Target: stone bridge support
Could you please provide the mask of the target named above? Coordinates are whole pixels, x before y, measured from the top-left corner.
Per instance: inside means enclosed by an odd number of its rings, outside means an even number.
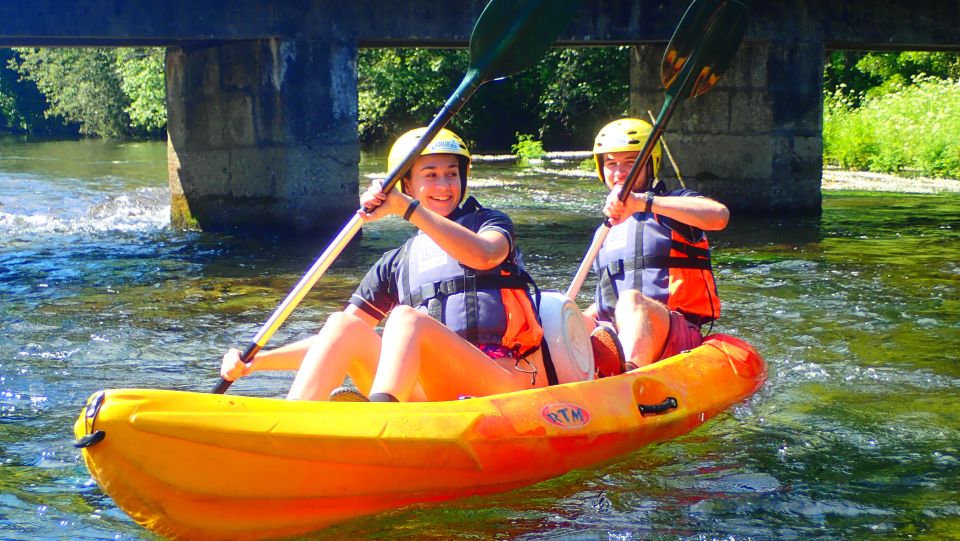
[[[328,39],[289,40],[267,39],[244,41],[214,42],[210,45],[167,49],[166,61],[169,181],[172,193],[172,215],[174,226],[198,227],[206,231],[236,231],[302,235],[332,230],[331,223],[343,223],[356,208],[359,147],[357,140],[356,44]]]
[[[674,112],[665,136],[687,186],[719,200],[734,210],[751,213],[819,213],[821,209],[822,145],[822,78],[825,51],[821,42],[781,43],[771,41],[743,42],[732,66],[713,89],[697,98],[685,100]],[[634,46],[631,62],[631,113],[647,118],[647,109],[658,115],[666,95],[659,82],[659,66],[665,45]],[[676,181],[672,167],[666,159],[660,171],[672,186]]]

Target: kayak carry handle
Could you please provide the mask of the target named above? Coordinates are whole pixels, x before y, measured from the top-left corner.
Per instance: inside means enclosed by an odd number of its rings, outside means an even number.
[[[96,444],[105,439],[105,432],[101,430],[94,430],[97,416],[104,402],[105,396],[105,391],[96,391],[88,400],[84,411],[85,435],[73,442],[74,447],[83,449]]]
[[[673,397],[667,397],[664,401],[658,404],[648,405],[642,404],[638,404],[639,411],[643,414],[656,414],[663,413],[671,409],[678,408],[678,401]]]
[[[105,432],[101,430],[97,430],[92,433],[88,434],[81,438],[74,441],[73,446],[80,449],[89,447],[98,443],[105,438]]]

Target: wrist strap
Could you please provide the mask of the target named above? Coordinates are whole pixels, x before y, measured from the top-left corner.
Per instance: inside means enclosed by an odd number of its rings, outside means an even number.
[[[645,197],[646,195],[644,213],[650,213],[652,209],[654,194],[651,190],[645,193]]]
[[[413,199],[404,213],[402,217],[404,220],[409,221],[412,215],[421,202],[417,199]]]

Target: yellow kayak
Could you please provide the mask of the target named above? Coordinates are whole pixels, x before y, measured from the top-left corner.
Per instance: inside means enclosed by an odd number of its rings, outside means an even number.
[[[682,435],[759,389],[766,377],[766,366],[757,353],[744,341],[716,334],[694,350],[618,376],[499,395],[446,402],[416,403],[380,403],[310,402],[161,390],[117,389],[95,393],[73,427],[90,474],[115,503],[145,528],[170,538],[247,539],[296,535],[349,519],[411,504],[508,490],[604,462],[654,442]]]

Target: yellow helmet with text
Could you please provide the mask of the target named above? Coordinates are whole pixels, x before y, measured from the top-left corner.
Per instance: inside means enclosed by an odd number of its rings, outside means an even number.
[[[460,203],[464,200],[467,189],[467,181],[471,160],[471,155],[464,141],[456,134],[450,130],[443,128],[437,134],[420,155],[445,154],[451,154],[457,157],[459,164],[461,187]],[[388,155],[387,165],[389,171],[400,165],[410,152],[419,143],[428,128],[420,127],[409,131],[400,136],[393,144]]]
[[[608,153],[632,151],[640,152],[653,129],[652,125],[643,120],[634,118],[621,118],[610,123],[603,127],[596,136],[593,151],[598,175],[601,182],[605,182],[604,176],[603,155]],[[659,172],[662,158],[662,146],[658,140],[651,154],[650,161],[652,168],[653,177],[656,178]]]

